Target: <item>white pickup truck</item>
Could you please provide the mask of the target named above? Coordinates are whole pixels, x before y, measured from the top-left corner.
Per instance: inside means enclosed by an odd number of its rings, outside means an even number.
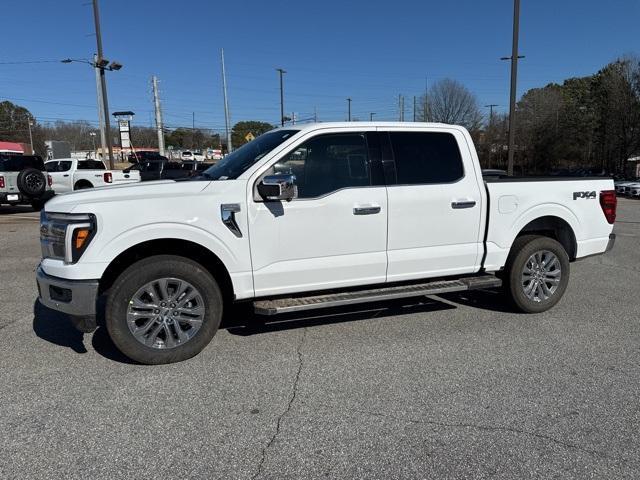
[[[525,312],[543,312],[559,302],[567,286],[571,261],[607,251],[613,245],[616,198],[611,178],[496,178],[484,180],[470,134],[462,127],[441,124],[372,122],[299,125],[272,130],[235,151],[197,177],[184,181],[161,181],[78,192],[50,200],[41,215],[41,241],[43,258],[36,275],[42,304],[70,315],[79,329],[89,332],[96,327],[97,299],[106,296],[104,323],[115,345],[127,356],[139,362],[153,364],[181,361],[197,354],[211,341],[230,302],[252,302],[257,314],[269,314],[501,286],[516,308]]]
[[[45,162],[45,167],[52,180],[52,188],[56,194],[66,193],[71,191],[112,185],[140,182],[140,172],[135,170],[108,170],[103,162],[99,160],[85,159],[64,158],[51,160]]]

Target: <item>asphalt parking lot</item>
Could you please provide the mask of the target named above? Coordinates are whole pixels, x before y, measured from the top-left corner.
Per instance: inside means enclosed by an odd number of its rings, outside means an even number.
[[[37,214],[18,208],[0,207],[0,478],[218,478],[223,479],[394,478],[640,478],[640,202],[622,199],[619,203],[616,246],[610,254],[574,263],[568,293],[555,309],[540,315],[513,314],[494,292],[477,292],[287,317],[262,325],[240,309],[202,354],[181,364],[149,367],[131,364],[116,351],[102,330],[84,336],[74,330],[65,317],[37,305],[34,272],[40,257]]]

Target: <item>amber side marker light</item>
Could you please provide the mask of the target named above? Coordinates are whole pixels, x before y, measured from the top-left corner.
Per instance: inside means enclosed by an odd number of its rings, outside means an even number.
[[[84,245],[88,237],[90,232],[89,229],[78,229],[75,234],[75,238],[74,245],[76,250],[80,250]]]

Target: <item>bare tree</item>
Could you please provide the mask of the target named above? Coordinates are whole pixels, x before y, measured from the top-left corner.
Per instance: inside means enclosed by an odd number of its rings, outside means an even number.
[[[472,93],[463,85],[459,82],[452,79],[446,78],[437,82],[431,87],[427,93],[427,100],[423,96],[417,104],[423,108],[420,117],[427,121],[441,122],[442,123],[463,125],[470,130],[476,130],[480,128],[482,123],[483,118],[479,108],[476,96]],[[424,105],[427,111],[425,116]]]

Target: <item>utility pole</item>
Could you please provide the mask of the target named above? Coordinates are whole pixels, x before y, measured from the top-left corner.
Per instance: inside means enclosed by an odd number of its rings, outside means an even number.
[[[352,100],[351,98],[347,98],[348,106],[348,121],[351,122],[351,104]]]
[[[283,75],[287,72],[281,68],[278,68],[275,70],[279,72],[280,90],[280,102],[281,122],[281,126],[284,126],[285,119],[284,114],[284,102],[283,81]]]
[[[109,114],[107,94],[105,73],[103,68],[99,68],[99,75],[101,88],[102,106],[102,113],[104,118],[106,142],[108,151],[110,169],[114,169],[114,163]],[[103,54],[98,3],[98,0],[92,0],[93,7],[95,31],[97,46],[97,58],[96,63],[98,66],[103,64],[104,59]]]
[[[428,122],[428,78],[429,77],[425,76],[425,83],[424,104],[423,122]]]
[[[490,109],[489,124],[489,126],[492,126],[493,122],[493,109],[499,105],[497,104],[487,104],[489,105],[485,105],[485,107]]]
[[[373,116],[377,113],[373,112],[371,113],[370,114],[370,121],[373,121]]]
[[[192,112],[192,130],[191,134],[192,138],[192,150],[195,149],[195,112]]]
[[[514,0],[513,33],[512,43],[511,68],[510,93],[509,120],[508,147],[508,175],[513,177],[515,146],[515,119],[516,97],[517,75],[517,63],[519,58],[518,53],[519,24],[520,0]],[[503,57],[504,60],[510,57]]]
[[[224,57],[224,52],[222,48],[221,51],[222,78],[223,88],[224,107],[225,113],[225,129],[227,145],[227,151],[229,154],[232,150],[231,136],[230,125],[230,120],[228,102],[227,92],[226,75]]]
[[[402,96],[400,93],[398,96],[399,120],[401,123],[403,120],[403,113]]]
[[[98,108],[99,124],[100,135],[101,145],[102,157],[103,159],[107,152],[106,133],[104,119],[103,105],[100,69],[94,66],[96,81],[97,103]],[[97,54],[94,54],[94,65],[97,65]]]
[[[499,106],[496,104],[489,104],[484,106],[490,108],[489,125],[490,129],[493,125],[493,108]],[[493,146],[492,142],[489,144],[488,161],[488,168],[491,168],[491,157]]]
[[[416,97],[414,94],[413,99],[413,122],[416,122]]]
[[[154,75],[152,78],[153,93],[154,97],[155,114],[155,118],[158,140],[159,154],[165,156],[165,149],[163,128],[161,108],[157,82],[157,77]]]

